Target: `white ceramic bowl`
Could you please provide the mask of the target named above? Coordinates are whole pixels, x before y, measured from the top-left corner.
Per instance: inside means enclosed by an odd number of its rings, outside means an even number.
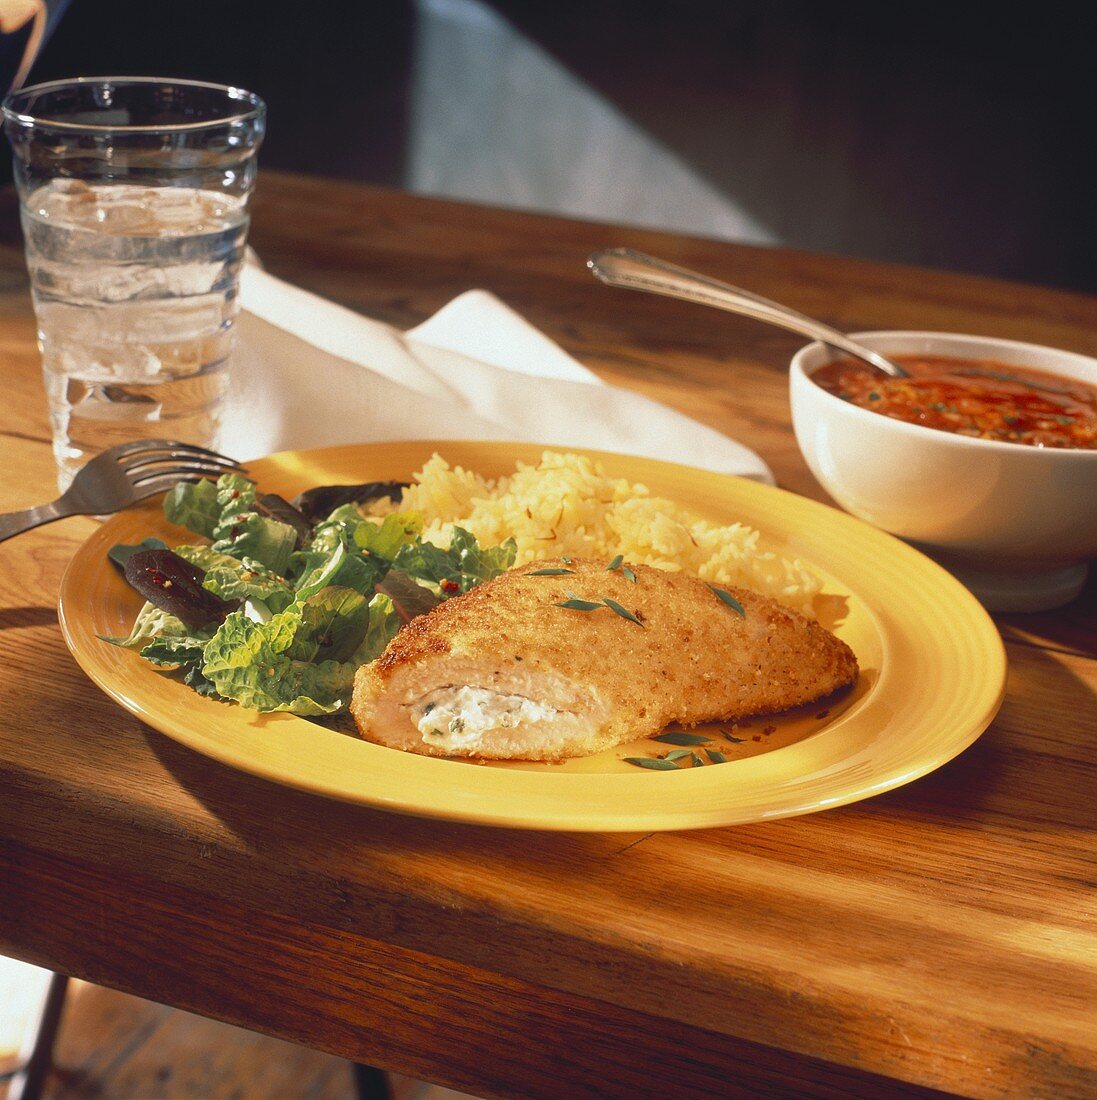
[[[841,508],[921,547],[958,575],[992,611],[1036,611],[1059,606],[1077,596],[1085,580],[1089,560],[1097,555],[1097,451],[1042,448],[961,436],[900,421],[859,407],[825,391],[809,377],[833,356],[818,342],[801,349],[791,362],[791,408],[797,442],[812,472]],[[969,335],[903,331],[856,333],[857,340],[885,354],[922,354],[986,359],[1039,369],[1097,384],[1097,359],[1037,345]]]

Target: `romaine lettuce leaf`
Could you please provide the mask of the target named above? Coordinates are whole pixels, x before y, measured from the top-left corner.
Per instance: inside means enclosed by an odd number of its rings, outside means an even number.
[[[286,711],[305,716],[329,714],[342,709],[349,703],[356,667],[353,663],[325,660],[315,664],[293,658],[288,653],[301,622],[300,614],[291,608],[262,625],[251,621],[241,611],[229,615],[205,647],[202,675],[211,682],[218,694],[251,708],[263,711]]]
[[[210,632],[206,631],[191,635],[177,636],[161,635],[141,649],[141,656],[155,665],[166,667],[201,667],[204,647],[211,636]]]
[[[368,629],[360,644],[350,659],[356,665],[366,664],[380,656],[402,625],[402,619],[396,610],[392,600],[387,596],[379,593],[369,603],[370,616]]]
[[[207,544],[183,544],[174,548],[174,553],[206,572],[215,567],[233,564],[240,565],[240,561],[231,556],[215,550]]]
[[[201,660],[198,663],[187,667],[182,681],[192,688],[199,694],[205,696],[217,696],[218,694],[213,684],[201,672]]]
[[[257,562],[244,558],[243,567],[234,571],[231,567],[216,567],[207,571],[203,586],[225,600],[239,599],[262,602],[271,613],[282,611],[294,601],[295,594],[291,586],[275,573],[265,569]]]
[[[165,518],[172,523],[186,528],[199,535],[210,537],[220,518],[222,507],[218,500],[218,488],[213,482],[205,479],[195,482],[180,482],[165,495],[163,506]]]
[[[291,526],[255,512],[256,486],[241,475],[225,474],[214,483],[208,480],[177,484],[165,497],[164,508],[166,519],[215,541],[213,549],[239,559],[249,557],[278,574],[284,575],[296,542],[296,533]]]
[[[151,603],[146,601],[139,612],[129,635],[124,637],[100,636],[102,640],[121,647],[132,648],[142,647],[160,635],[184,637],[190,635],[191,629],[175,616],[158,608]]]
[[[216,483],[217,497],[222,519],[228,514],[253,509],[258,490],[254,482],[240,475],[230,473],[220,476]]]
[[[368,597],[350,588],[328,586],[303,601],[293,610],[299,615],[299,623],[291,643],[286,652],[289,657],[312,662],[330,660],[342,662],[349,661],[364,639],[370,623],[370,603]]]
[[[296,544],[296,532],[288,525],[255,512],[234,512],[229,510],[222,517],[213,533],[214,540],[213,549],[239,559],[250,558],[277,574],[284,576]]]

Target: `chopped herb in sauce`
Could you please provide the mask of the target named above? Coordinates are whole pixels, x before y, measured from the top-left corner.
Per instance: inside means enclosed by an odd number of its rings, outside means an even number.
[[[671,730],[651,738],[655,741],[685,746],[671,750],[662,755],[623,758],[624,762],[647,769],[665,771],[706,767],[706,758],[709,764],[718,764],[727,763],[729,758],[722,752],[706,747],[701,747],[704,757],[697,750],[697,746],[707,746],[709,737]]]
[[[680,746],[695,746],[707,744],[711,739],[705,736],[687,733],[683,731],[668,731],[655,736],[652,740]]]

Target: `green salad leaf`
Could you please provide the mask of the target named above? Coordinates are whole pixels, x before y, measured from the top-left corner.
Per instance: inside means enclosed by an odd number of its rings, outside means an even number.
[[[313,535],[309,545],[309,552],[325,557],[333,552],[339,544],[352,545],[356,529],[365,522],[355,503],[347,503],[333,510],[328,517],[314,528]]]
[[[455,527],[448,553],[457,559],[462,575],[461,583],[463,592],[506,571],[514,564],[517,552],[516,542],[511,538],[495,548],[481,548],[472,534],[459,527]]]
[[[284,575],[297,540],[294,528],[255,511],[256,489],[255,484],[240,475],[225,474],[214,483],[208,480],[177,484],[164,498],[164,514],[169,521],[213,540],[213,549],[239,559],[250,558],[276,573]]]
[[[141,651],[141,656],[152,663],[162,667],[171,667],[200,668],[203,661],[204,646],[211,636],[209,632],[201,632],[196,634],[179,636],[161,635],[145,646]]]
[[[215,484],[218,504],[221,511],[221,518],[235,511],[242,511],[253,507],[258,491],[255,483],[240,475],[228,473],[219,477]]]
[[[230,614],[205,646],[201,672],[220,696],[254,709],[265,711],[286,711],[305,716],[318,716],[342,710],[349,704],[356,667],[352,662],[341,662],[329,659],[314,663],[291,656],[289,652],[302,621],[300,613],[292,609],[273,617],[267,624],[255,623],[242,612]]]
[[[321,716],[347,708],[357,667],[379,657],[408,617],[408,606],[421,613],[443,597],[466,591],[512,566],[516,554],[514,541],[492,549],[480,548],[471,533],[456,527],[448,550],[422,540],[423,518],[417,513],[393,513],[378,521],[365,518],[354,503],[337,507],[303,539],[301,531],[260,511],[255,483],[237,475],[224,475],[215,482],[182,483],[164,497],[165,518],[211,541],[181,545],[173,552],[202,572],[202,587],[220,599],[243,604],[216,627],[195,630],[149,602],[144,605],[128,637],[105,639],[134,649],[159,669],[173,671],[197,691],[262,711],[288,711],[305,716]],[[403,612],[379,586],[395,567],[401,579]],[[167,548],[156,539],[138,546],[117,546],[109,553],[120,565],[137,549]],[[422,593],[423,600],[408,600],[408,591]]]
[[[214,685],[201,673],[201,667],[200,663],[186,668],[183,677],[183,682],[202,696],[218,697],[218,693]]]
[[[230,512],[224,514],[214,532],[213,549],[240,559],[249,558],[278,574],[285,575],[296,545],[296,533],[291,526],[256,512]]]
[[[412,546],[418,543],[423,526],[422,517],[416,513],[393,513],[385,517],[381,525],[368,521],[363,521],[354,529],[353,536],[354,542],[359,549],[369,555],[381,558],[387,562],[392,563],[404,547]]]
[[[327,559],[321,561],[308,573],[301,578],[297,587],[297,599],[305,599],[331,584],[352,589],[364,595],[372,594],[375,585],[387,572],[387,563],[377,560],[367,560],[348,548],[345,544],[339,543]]]
[[[487,549],[480,548],[472,534],[460,527],[454,527],[450,547],[444,550],[430,543],[421,540],[405,545],[396,556],[393,566],[420,580],[424,580],[437,587],[444,597],[466,592],[477,585],[498,575],[513,565],[517,550],[515,540],[509,539],[498,547]]]
[[[404,623],[388,595],[378,594],[370,601],[370,618],[366,633],[351,659],[357,665],[368,663],[380,656]]]
[[[189,635],[190,629],[181,620],[146,601],[140,610],[129,635],[116,637],[100,636],[103,640],[115,645],[127,648],[140,648],[158,636],[172,637]]]
[[[163,506],[165,518],[170,522],[205,537],[211,537],[220,517],[222,509],[218,499],[218,486],[212,481],[203,479],[196,482],[180,482],[165,495]]]
[[[300,619],[287,653],[295,659],[310,661],[327,660],[348,661],[363,641],[369,626],[370,616],[369,602],[366,596],[348,587],[328,586],[301,602],[294,610]]]

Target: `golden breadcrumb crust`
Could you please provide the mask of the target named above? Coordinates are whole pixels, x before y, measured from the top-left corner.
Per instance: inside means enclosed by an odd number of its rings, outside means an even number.
[[[432,754],[444,751],[410,738],[411,718],[394,730],[394,715],[407,712],[408,703],[438,688],[464,683],[506,693],[520,684],[520,695],[578,713],[589,708],[589,728],[577,737],[572,729],[556,743],[542,735],[525,748],[508,736],[504,752],[492,753],[490,743],[470,755],[550,759],[584,754],[655,733],[672,722],[690,725],[779,711],[819,698],[853,682],[858,673],[856,658],[848,646],[817,623],[745,589],[726,588],[743,606],[745,616],[725,604],[703,580],[642,565],[628,566],[636,580],[600,561],[554,559],[527,564],[448,601],[403,628],[378,660],[358,671],[351,709],[362,735],[372,741]],[[642,623],[637,625],[603,604],[593,611],[558,607],[572,594],[590,601],[615,600]],[[531,575],[545,569],[568,569],[565,575]],[[574,688],[561,696],[561,683]]]

